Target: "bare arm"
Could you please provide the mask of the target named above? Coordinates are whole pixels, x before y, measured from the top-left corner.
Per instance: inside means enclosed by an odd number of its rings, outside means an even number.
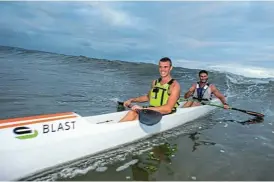
[[[191,88],[185,93],[184,98],[187,99],[188,98],[194,93],[195,89],[195,85],[193,84]]]
[[[137,98],[132,98],[130,99],[132,103],[133,102],[139,102],[139,103],[143,102],[147,102],[149,100],[148,95],[142,95],[144,96],[135,97]]]
[[[176,81],[171,85],[170,90],[170,95],[168,100],[166,104],[161,106],[155,107],[149,107],[148,109],[154,110],[162,113],[163,114],[167,114],[171,112],[173,107],[175,106],[177,101],[180,97],[181,87],[180,89],[180,84]]]
[[[217,98],[221,100],[221,101],[225,106],[226,102],[226,99],[222,93],[213,85],[211,87],[212,92]]]

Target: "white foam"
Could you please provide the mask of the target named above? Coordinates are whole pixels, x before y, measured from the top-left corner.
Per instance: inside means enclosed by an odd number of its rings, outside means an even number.
[[[225,64],[223,65],[214,65],[208,66],[208,69],[214,70],[216,71],[227,72],[235,74],[240,75],[247,77],[256,78],[274,78],[274,69],[268,68],[259,67],[251,66],[236,64]]]
[[[218,71],[223,72],[230,73],[247,77],[254,78],[274,78],[274,68],[270,68],[253,66],[245,65],[237,63],[225,64],[208,63],[203,61],[199,61],[181,60],[175,60],[174,62],[174,66],[192,69],[204,69]]]
[[[119,101],[119,98],[111,98],[110,100],[116,103],[117,102]]]
[[[103,172],[107,170],[108,168],[104,166],[103,166],[96,168],[96,171],[99,172]]]
[[[137,163],[138,161],[139,160],[135,159],[127,163],[125,163],[125,164],[121,166],[116,169],[117,172],[127,169],[128,167]]]
[[[227,73],[226,76],[227,79],[234,84],[255,84],[253,83],[258,84],[268,84],[270,80],[271,80],[273,79],[257,78],[248,78],[240,75],[236,75],[229,73]],[[227,84],[228,86],[229,88],[229,84]]]

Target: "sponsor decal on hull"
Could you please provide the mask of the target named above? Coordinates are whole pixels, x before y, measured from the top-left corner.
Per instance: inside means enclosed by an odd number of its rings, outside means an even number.
[[[75,122],[77,121],[69,121],[65,122],[64,123],[62,122],[58,123],[46,124],[43,125],[43,134],[49,133],[60,132],[60,131],[73,130],[75,129]]]
[[[16,136],[14,137],[21,140],[37,138],[38,134],[41,136],[41,135],[55,133],[64,131],[75,130],[76,125],[77,117],[74,112],[68,112],[64,113],[48,114],[44,115],[32,116],[17,118],[8,119],[0,120],[0,129],[11,128],[13,128],[13,132]],[[41,124],[39,123],[43,123],[43,124],[39,126],[35,126],[35,129],[27,126],[30,126],[36,124]]]
[[[22,127],[18,127],[14,128],[13,132],[17,135],[16,138],[19,139],[23,140],[26,139],[30,139],[34,138],[38,136],[38,131],[36,130],[32,130],[31,128],[24,126],[20,126]]]

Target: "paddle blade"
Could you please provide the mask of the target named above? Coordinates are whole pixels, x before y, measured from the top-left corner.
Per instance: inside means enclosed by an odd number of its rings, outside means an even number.
[[[153,110],[147,109],[143,109],[139,111],[139,121],[143,124],[148,125],[146,126],[151,126],[157,124],[162,118],[162,114],[159,112]]]
[[[247,114],[259,117],[264,117],[264,114],[259,113],[257,112],[244,110],[235,108],[230,108],[233,110],[235,110],[243,112]]]
[[[125,111],[125,108],[123,104],[125,103],[118,101],[117,104],[117,112],[124,111]]]
[[[262,117],[260,118],[264,117],[264,114],[259,113],[251,111],[247,111],[246,113],[250,115],[257,116],[258,117]]]
[[[263,118],[261,117],[265,117],[263,116],[265,115],[257,112],[245,110],[231,107],[229,109],[238,111],[254,116]],[[217,107],[223,108],[223,105],[219,105],[210,103],[201,103],[204,105],[216,106]]]

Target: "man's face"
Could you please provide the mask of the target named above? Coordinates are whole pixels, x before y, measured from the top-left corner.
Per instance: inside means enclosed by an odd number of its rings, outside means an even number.
[[[161,77],[165,77],[169,75],[170,75],[171,69],[172,71],[172,65],[171,67],[170,62],[161,62],[160,60],[159,65],[159,72]]]
[[[205,73],[201,73],[199,77],[200,77],[200,81],[203,83],[207,82],[208,78],[208,75]]]

